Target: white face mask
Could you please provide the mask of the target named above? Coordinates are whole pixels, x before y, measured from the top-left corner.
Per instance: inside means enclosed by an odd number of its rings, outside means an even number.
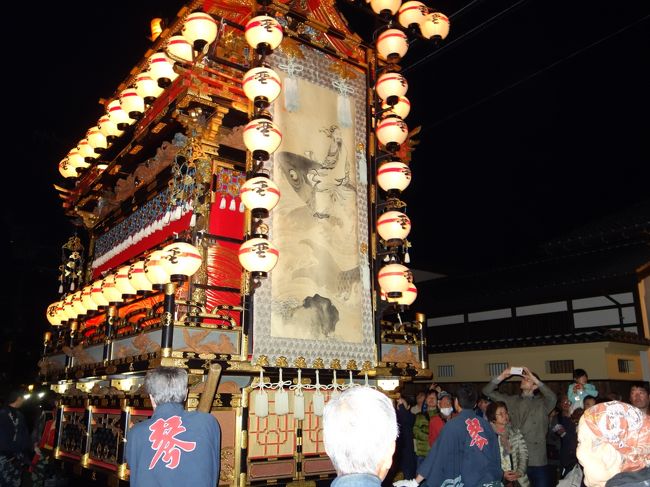
[[[453,412],[453,408],[449,407],[445,408],[441,408],[440,410],[443,415],[448,416]]]

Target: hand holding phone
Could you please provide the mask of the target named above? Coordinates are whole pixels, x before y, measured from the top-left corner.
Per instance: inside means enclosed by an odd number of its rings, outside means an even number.
[[[523,368],[521,367],[511,367],[510,370],[510,374],[513,375],[522,375],[523,373]]]

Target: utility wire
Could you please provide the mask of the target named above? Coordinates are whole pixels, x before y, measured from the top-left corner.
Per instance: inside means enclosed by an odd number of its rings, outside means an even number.
[[[502,94],[511,89],[557,66],[562,63],[579,55],[591,48],[608,40],[620,34],[642,22],[646,21],[650,16],[647,15],[633,22],[602,38],[597,40],[542,68],[486,96],[480,100],[453,113],[437,121],[436,123],[423,127],[422,130],[427,130],[436,127],[461,114],[466,112],[483,103]]]
[[[448,49],[452,46],[478,33],[482,30],[509,13],[514,9],[529,0],[519,0],[514,4],[493,16],[484,22],[466,32],[452,41],[446,44],[403,69],[402,72],[405,73],[423,63],[428,61]],[[456,17],[466,8],[479,0],[475,0],[462,9],[455,13],[454,13],[452,17]]]

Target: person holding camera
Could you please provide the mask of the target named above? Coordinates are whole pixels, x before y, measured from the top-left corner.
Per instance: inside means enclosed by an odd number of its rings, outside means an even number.
[[[503,401],[507,406],[512,426],[522,432],[529,452],[527,475],[533,487],[550,487],[552,482],[547,463],[546,439],[549,421],[548,416],[555,406],[557,401],[557,395],[541,381],[538,376],[525,367],[506,368],[499,376],[493,378],[481,391],[493,401]],[[513,375],[521,375],[520,395],[511,395],[503,393],[497,391],[498,384]]]

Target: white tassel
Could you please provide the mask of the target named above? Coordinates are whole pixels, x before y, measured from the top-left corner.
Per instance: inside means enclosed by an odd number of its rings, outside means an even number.
[[[196,213],[192,213],[191,219],[190,222],[190,227],[192,227],[192,228],[196,226]]]
[[[230,203],[229,208],[230,211],[235,211],[236,208],[235,199],[233,198]]]
[[[305,416],[305,403],[304,396],[302,390],[296,390],[294,394],[294,418],[297,420],[304,420]]]
[[[222,196],[220,201],[219,208],[219,209],[223,209],[222,210],[226,208],[226,202],[225,197]]]
[[[75,285],[73,280],[70,285],[70,290],[73,291],[75,290]]]
[[[337,98],[337,117],[339,124],[342,128],[347,128],[352,127],[352,122],[351,107],[349,98],[345,95],[339,94]]]
[[[58,293],[61,294],[63,293],[63,286],[64,285],[60,284],[58,289]]]
[[[312,400],[314,414],[317,416],[322,416],[324,408],[324,396],[320,390],[315,390]]]
[[[408,252],[408,251],[405,253],[404,262],[408,264],[409,262],[410,264],[410,256]]]
[[[279,374],[278,389],[275,394],[275,411],[276,415],[280,416],[288,414],[289,410],[288,401],[288,395],[283,386],[284,386],[282,372],[282,368],[279,369]]]
[[[299,99],[298,84],[296,79],[291,77],[287,77],[284,81],[283,91],[284,97],[284,107],[287,112],[295,112],[299,110],[300,106]]]
[[[239,208],[239,212],[242,213],[245,211],[245,205],[240,200]]]
[[[268,396],[266,392],[262,389],[258,389],[257,393],[255,395],[254,405],[255,409],[255,415],[259,417],[267,417],[269,412],[268,401]]]

